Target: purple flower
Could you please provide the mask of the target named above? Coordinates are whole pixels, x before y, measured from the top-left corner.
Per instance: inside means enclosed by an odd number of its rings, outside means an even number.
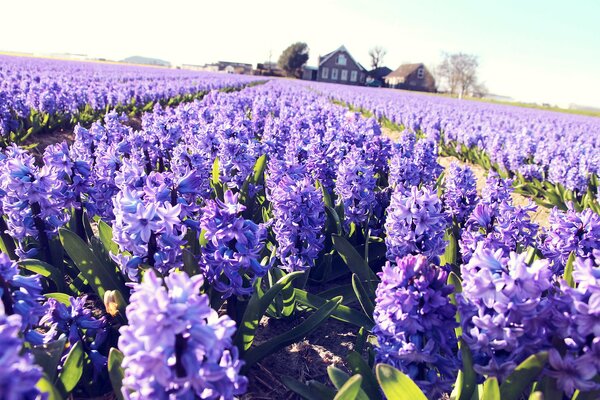
[[[452,163],[446,172],[444,183],[445,188],[443,198],[443,207],[445,212],[449,217],[454,219],[459,226],[463,225],[475,207],[477,203],[476,179],[474,174],[468,166],[462,167],[455,163]]]
[[[392,195],[391,202],[387,210],[387,216],[385,224],[386,235],[385,239],[388,261],[410,254],[422,254],[433,261],[444,253],[446,244],[444,240],[444,233],[447,226],[446,217],[441,212],[441,203],[436,194],[426,187],[419,189],[413,186],[410,192],[406,193],[403,187],[396,187]]]
[[[41,304],[43,299],[40,275],[33,275],[25,276],[19,274],[19,266],[14,262],[4,253],[0,253],[0,301],[8,314],[18,314],[21,318],[20,320],[22,324],[21,329],[28,341],[34,344],[41,344],[43,341],[43,336],[35,330],[41,318],[45,312],[45,307]]]
[[[556,208],[552,209],[549,219],[550,226],[544,230],[544,234],[540,244],[540,249],[545,257],[552,261],[554,271],[557,275],[562,273],[571,252],[575,252],[577,257],[587,258],[593,257],[593,251],[600,251],[600,216],[589,209],[579,213],[574,210],[570,204],[569,209],[565,212],[561,211]]]
[[[32,400],[47,397],[42,395],[36,387],[37,382],[42,378],[42,370],[38,366],[34,364],[34,360],[31,354],[27,353],[22,354],[23,342],[19,335],[22,324],[20,316],[16,314],[10,315],[6,314],[2,301],[0,301],[0,392],[2,399],[11,400]]]
[[[190,278],[183,272],[173,272],[164,278],[158,278],[153,270],[148,270],[141,284],[133,284],[134,290],[126,310],[129,324],[120,329],[119,348],[125,356],[122,365],[125,371],[123,394],[127,399],[165,399],[173,398],[231,399],[246,392],[247,379],[238,373],[244,362],[238,359],[238,352],[231,339],[235,331],[235,322],[225,316],[220,316],[210,307],[208,296],[199,292],[204,282],[201,274]]]
[[[458,370],[457,343],[454,331],[456,307],[450,303],[449,296],[453,291],[453,287],[446,284],[447,274],[444,270],[428,261],[426,257],[409,255],[403,258],[397,258],[395,264],[387,262],[382,271],[378,274],[381,279],[376,291],[376,303],[374,317],[376,325],[373,332],[377,337],[378,343],[376,361],[389,364],[408,374],[425,392],[428,398],[436,398],[441,394],[449,392]]]
[[[288,271],[301,271],[312,267],[324,245],[324,239],[323,230],[325,222],[325,207],[321,191],[317,189],[312,179],[307,176],[299,177],[293,177],[288,174],[280,178],[272,189],[269,196],[272,205],[274,218],[273,229],[278,244],[277,253],[283,268]]]
[[[577,258],[573,266],[573,277],[575,288],[569,287],[565,281],[561,280],[560,292],[555,302],[555,323],[557,327],[555,334],[564,344],[562,354],[552,349],[550,355],[550,367],[547,373],[556,379],[558,386],[570,397],[576,389],[583,392],[600,389],[600,385],[594,380],[600,372],[600,258],[595,258],[595,264],[591,258]],[[600,256],[600,251],[596,251],[596,256]]]
[[[538,260],[529,265],[525,263],[526,254],[510,253],[509,257],[503,257],[503,249],[490,250],[481,242],[468,263],[461,266],[463,292],[457,295],[463,330],[463,338],[474,354],[474,370],[483,375],[495,376],[502,381],[527,357],[549,346],[552,326],[550,320],[554,306],[551,298],[546,297],[546,292],[551,286],[552,272],[546,260]]]
[[[77,298],[69,297],[70,305],[68,306],[52,298],[47,301],[47,312],[40,321],[40,325],[48,330],[45,336],[49,340],[57,339],[62,336],[66,336],[70,348],[78,342],[82,343],[85,352],[89,355],[93,362],[93,372],[95,377],[99,376],[106,367],[107,357],[101,354],[99,351],[105,342],[108,334],[108,322],[104,316],[98,317],[94,316],[91,309],[86,304],[87,296],[82,296]],[[66,355],[66,350],[63,359],[64,362]]]
[[[202,251],[202,267],[205,275],[216,290],[222,293],[223,299],[233,295],[250,295],[253,291],[253,284],[257,278],[265,275],[270,265],[261,265],[259,258],[264,246],[266,232],[264,227],[242,217],[241,214],[246,208],[238,202],[238,196],[227,190],[224,195],[224,202],[217,200],[208,200],[206,206],[202,208],[202,215],[200,226],[208,243]]]
[[[342,204],[344,208],[344,220],[347,228],[353,223],[360,227],[367,222],[375,203],[375,192],[376,180],[374,174],[373,166],[366,162],[364,153],[359,148],[353,148],[343,159],[339,166],[336,181],[335,192],[337,196],[337,204]]]

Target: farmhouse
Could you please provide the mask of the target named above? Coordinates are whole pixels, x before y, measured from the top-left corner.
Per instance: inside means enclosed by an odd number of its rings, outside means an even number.
[[[384,66],[380,67],[371,70],[367,74],[366,82],[367,86],[382,87],[385,83],[385,77],[393,71],[389,68]]]
[[[343,46],[319,58],[317,73],[317,80],[324,82],[339,83],[353,85],[364,85],[367,72],[363,66],[356,62],[345,47]]]
[[[417,63],[413,64],[404,64],[400,66],[394,71],[385,76],[385,82],[389,87],[401,89],[431,92],[435,92],[435,80],[423,63]]]

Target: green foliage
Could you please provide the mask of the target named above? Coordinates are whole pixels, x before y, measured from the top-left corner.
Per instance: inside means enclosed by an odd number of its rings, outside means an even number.
[[[401,400],[427,400],[427,398],[415,383],[406,375],[400,371],[386,364],[378,364],[376,367],[376,373],[377,379],[385,395],[388,399]]]
[[[307,44],[302,42],[296,42],[284,50],[278,61],[278,66],[288,73],[288,75],[300,77],[301,70],[302,66],[306,63],[309,57],[309,50]]]
[[[110,348],[108,359],[108,371],[111,384],[115,395],[118,400],[123,400],[124,397],[121,391],[123,378],[124,378],[124,373],[123,369],[121,365],[124,357],[123,353],[116,348]]]
[[[299,325],[289,331],[274,338],[256,347],[250,349],[244,357],[246,364],[244,368],[247,370],[254,364],[263,358],[296,341],[312,332],[331,315],[334,310],[340,305],[342,298],[338,297],[326,302],[326,303]]]
[[[73,390],[83,375],[83,364],[84,356],[83,345],[81,341],[78,341],[71,349],[68,354],[61,371],[58,376],[56,383],[59,389],[65,396]]]

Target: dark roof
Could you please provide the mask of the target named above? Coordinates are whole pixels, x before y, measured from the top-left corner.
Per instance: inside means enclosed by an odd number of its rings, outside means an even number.
[[[391,73],[392,71],[390,68],[386,67],[379,67],[377,68],[372,70],[368,72],[368,75],[376,79],[382,79],[387,75]]]
[[[354,59],[350,53],[345,47],[344,44],[337,49],[331,52],[319,57],[319,66],[333,56],[336,52],[341,51],[345,52],[350,58],[358,67],[364,71],[366,71],[366,69],[359,63]]]
[[[412,64],[404,64],[398,67],[398,68],[384,77],[388,78],[395,77],[404,78],[406,77],[419,68],[424,66],[423,63],[416,63]]]

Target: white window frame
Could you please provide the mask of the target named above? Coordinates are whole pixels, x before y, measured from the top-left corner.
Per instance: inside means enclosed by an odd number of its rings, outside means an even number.
[[[328,79],[329,77],[329,68],[327,67],[323,67],[321,71],[321,78],[324,79]]]
[[[421,67],[417,70],[417,78],[419,79],[423,79],[424,77],[424,69],[425,68]]]
[[[343,81],[347,81],[348,79],[348,70],[342,68],[340,78]]]
[[[358,72],[356,70],[352,70],[354,71],[351,71],[350,77],[350,81],[352,82],[356,82],[358,77]]]
[[[337,80],[338,78],[338,69],[336,68],[332,68],[331,75],[331,79],[333,80]]]
[[[347,65],[347,59],[345,55],[343,54],[339,54],[337,58],[336,64],[337,63],[339,65]]]

